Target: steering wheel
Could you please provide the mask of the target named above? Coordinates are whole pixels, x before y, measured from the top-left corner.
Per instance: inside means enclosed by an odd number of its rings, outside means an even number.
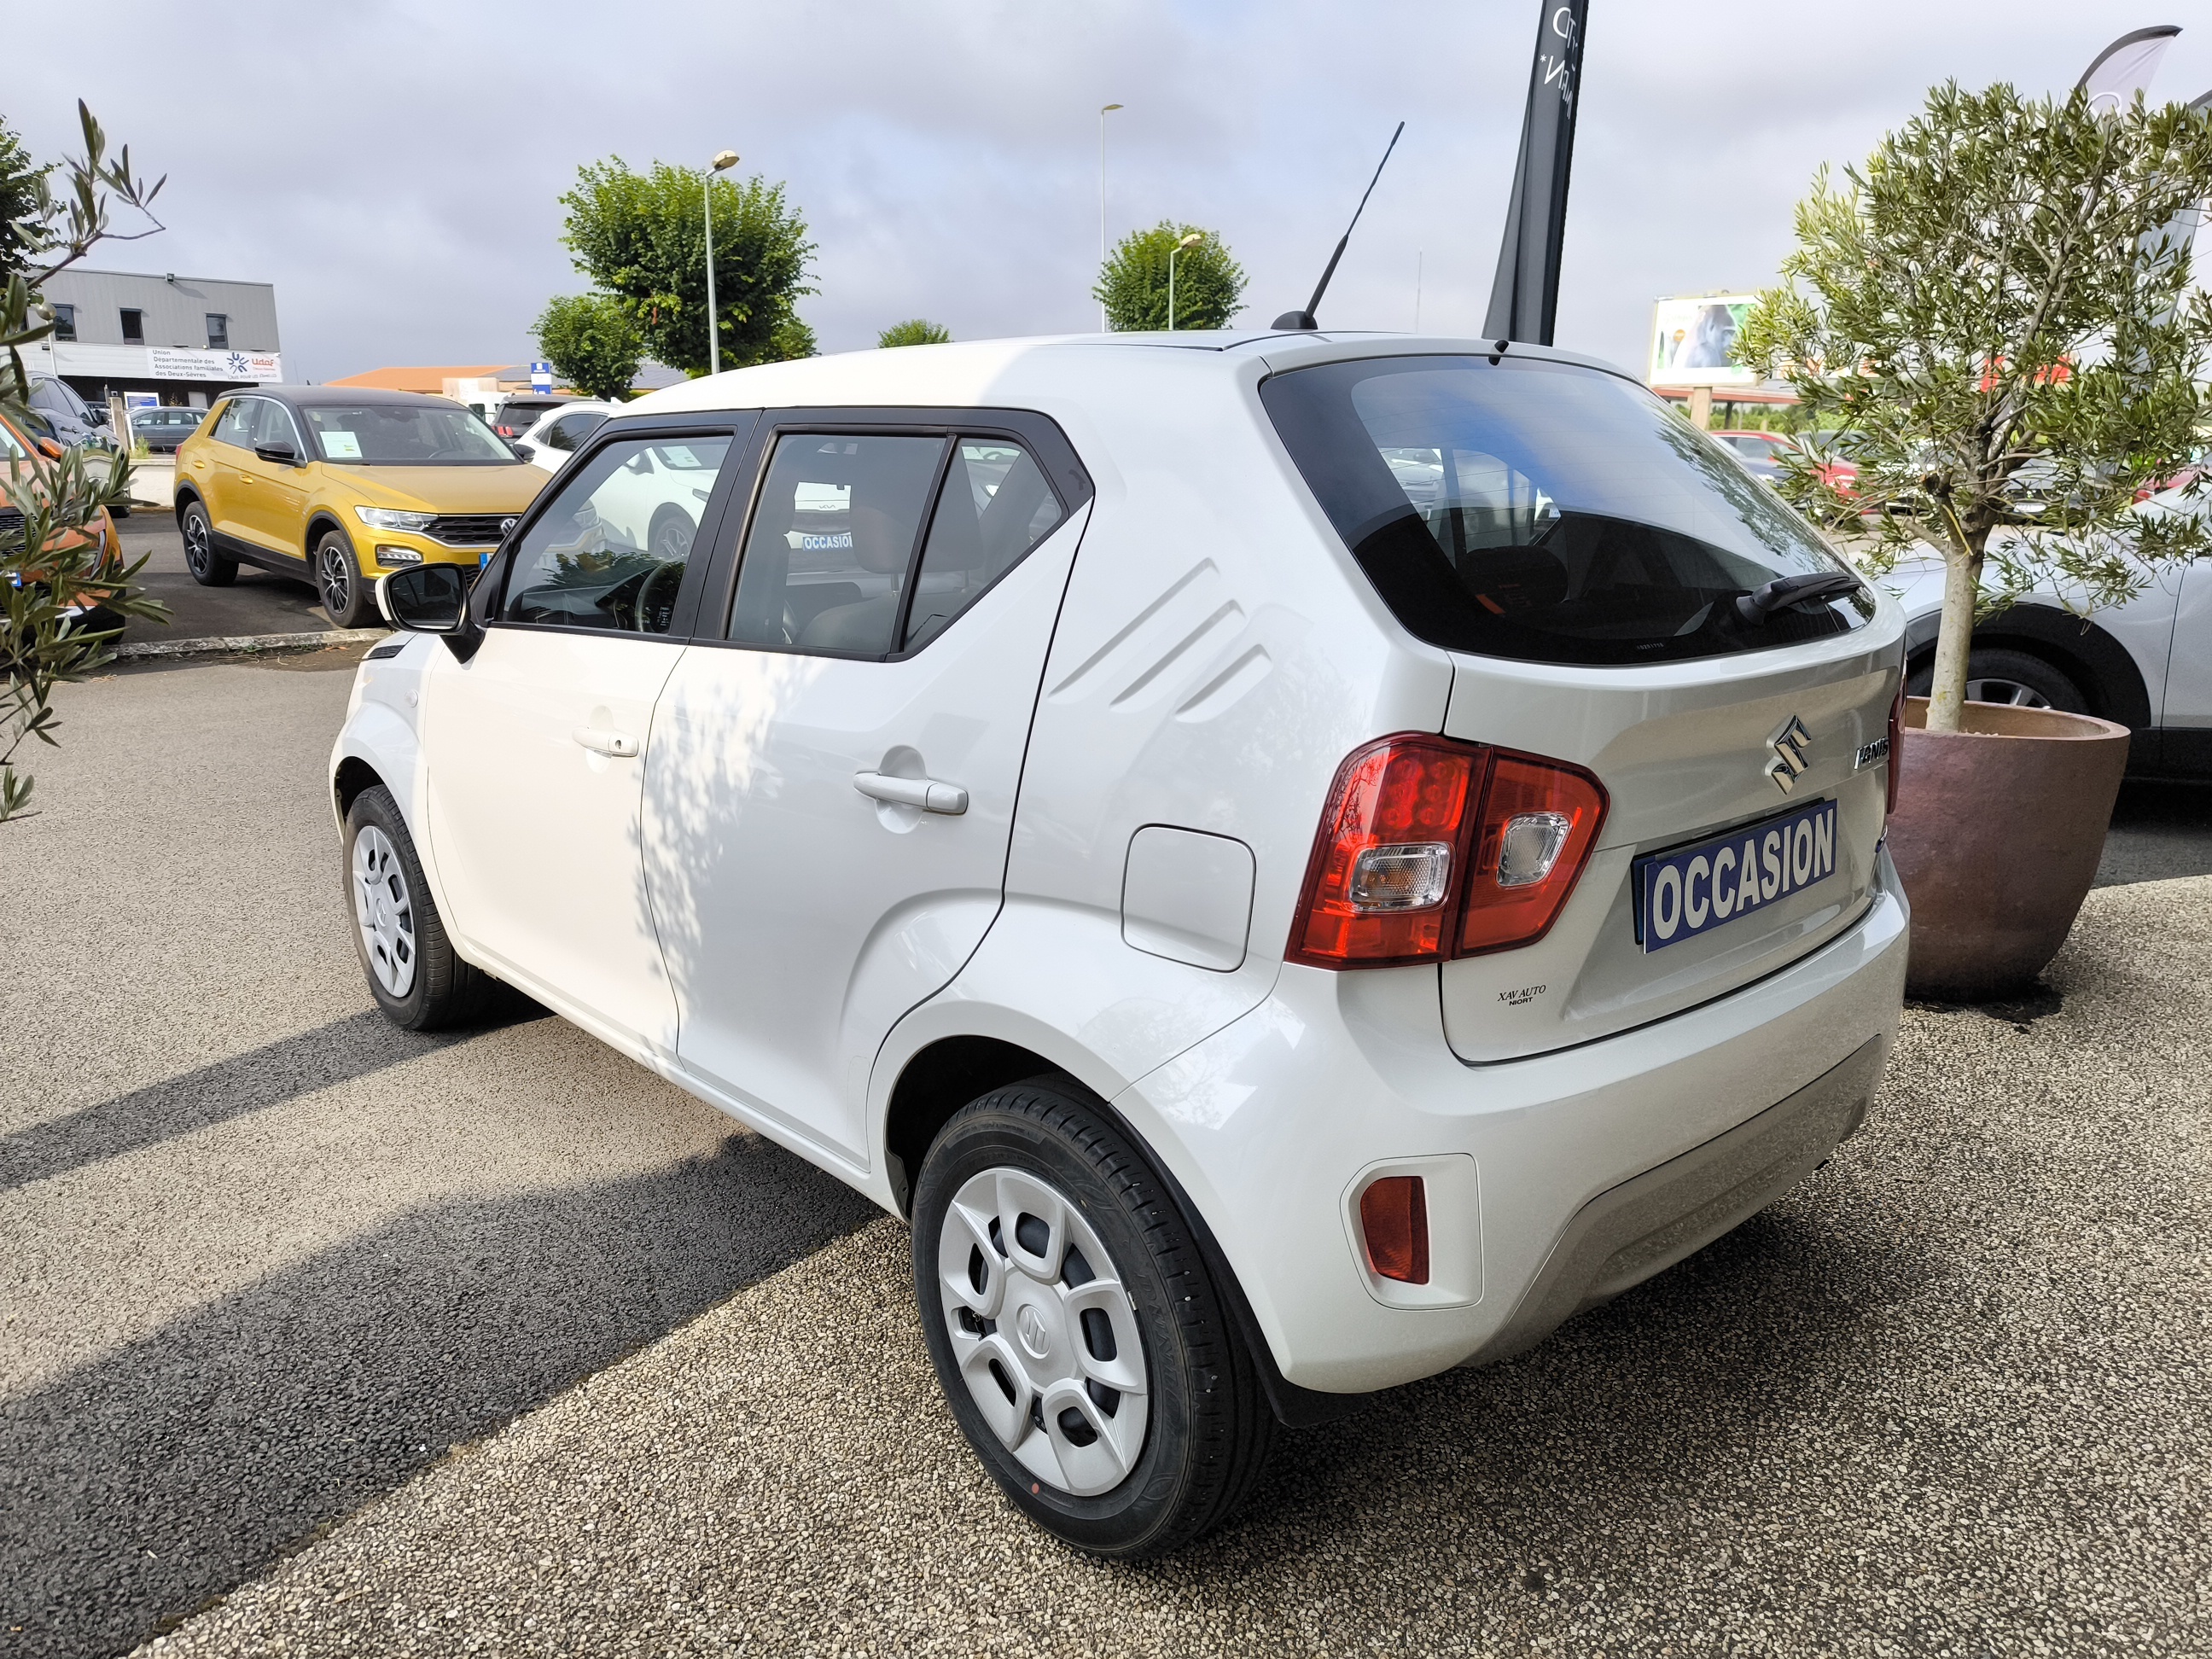
[[[666,633],[685,567],[682,561],[660,563],[645,575],[631,603],[635,630],[642,633]]]

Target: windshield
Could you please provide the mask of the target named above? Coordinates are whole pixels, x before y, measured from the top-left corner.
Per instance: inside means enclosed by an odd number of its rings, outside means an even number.
[[[1832,600],[1811,600],[1747,621],[1732,601],[1778,577],[1844,570],[1808,525],[1718,446],[1641,388],[1607,373],[1520,358],[1414,356],[1345,362],[1277,374],[1261,384],[1261,398],[1294,462],[1382,598],[1412,634],[1450,650],[1548,663],[1638,664],[1760,649],[1845,631],[1873,617],[1874,602],[1863,588]]]
[[[471,410],[456,406],[376,404],[359,406],[311,405],[302,409],[326,461],[353,465],[520,465],[512,451]]]

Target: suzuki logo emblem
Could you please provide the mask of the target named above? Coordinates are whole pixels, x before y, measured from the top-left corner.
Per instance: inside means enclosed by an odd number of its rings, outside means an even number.
[[[1796,780],[1810,767],[1805,753],[1811,739],[1800,718],[1792,715],[1766,742],[1774,757],[1765,770],[1784,793],[1793,792]]]

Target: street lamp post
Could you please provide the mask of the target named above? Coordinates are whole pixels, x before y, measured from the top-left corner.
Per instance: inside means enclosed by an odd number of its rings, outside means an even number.
[[[1203,233],[1193,232],[1183,236],[1170,252],[1169,274],[1168,331],[1176,331],[1176,321],[1175,295],[1176,283],[1176,261],[1182,252],[1202,243],[1205,239]]]
[[[1105,167],[1105,149],[1106,115],[1124,106],[1119,103],[1109,103],[1102,106],[1099,112],[1098,170],[1100,241],[1100,277],[1103,283],[1104,268],[1108,254]],[[1102,299],[1100,307],[1100,328],[1102,332],[1108,331],[1106,305]]]
[[[734,167],[741,159],[736,152],[725,149],[714,155],[702,188],[704,207],[708,303],[707,318],[710,350],[710,374],[719,374],[719,341],[712,234],[711,189],[714,175]]]

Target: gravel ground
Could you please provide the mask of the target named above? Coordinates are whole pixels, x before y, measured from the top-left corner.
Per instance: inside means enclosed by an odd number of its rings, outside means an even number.
[[[915,1325],[899,1227],[878,1221],[756,1285],[426,1474],[148,1650],[164,1658],[273,1654],[678,1654],[756,1648],[826,1652],[2201,1653],[2212,1644],[2207,1504],[2212,1219],[2205,1018],[2212,981],[2212,878],[2099,891],[2052,976],[2064,1006],[2035,1019],[1916,1010],[1869,1127],[1814,1181],[1723,1241],[1509,1365],[1404,1389],[1357,1419],[1287,1437],[1257,1498],[1229,1530],[1166,1565],[1104,1567],[1067,1553],[1020,1523],[980,1475],[940,1409]]]

